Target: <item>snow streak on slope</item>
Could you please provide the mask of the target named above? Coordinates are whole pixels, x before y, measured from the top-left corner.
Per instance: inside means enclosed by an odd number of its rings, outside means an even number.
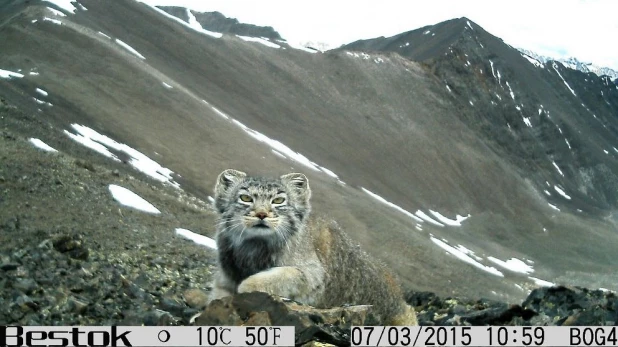
[[[569,200],[571,200],[571,197],[565,193],[562,189],[555,185],[554,184],[554,189],[562,196],[566,199]]]
[[[461,223],[470,217],[470,215],[469,215],[465,217],[458,215],[456,215],[456,219],[452,220],[435,211],[429,210],[429,212],[435,216],[441,223],[451,226],[461,226]]]
[[[333,171],[321,166],[310,160],[305,156],[293,150],[284,144],[277,140],[272,139],[261,133],[248,127],[241,122],[227,115],[204,100],[201,100],[207,105],[216,113],[227,120],[229,120],[243,130],[249,135],[255,139],[271,147],[271,150],[275,150],[277,153],[272,152],[278,156],[282,155],[295,161],[313,170],[322,172],[338,180],[340,183],[345,184],[343,181],[339,180],[338,175],[333,172]]]
[[[193,26],[177,17],[171,15],[155,6],[151,5],[144,1],[138,0],[139,1],[156,11],[160,14],[181,24],[186,27],[196,31],[214,38],[219,38],[223,36],[223,34],[216,32],[209,31],[202,28],[201,27]]]
[[[145,212],[155,214],[159,214],[160,212],[157,208],[141,197],[128,189],[111,183],[108,187],[114,199],[123,205],[129,207]]]
[[[395,204],[390,202],[378,195],[362,187],[361,186],[361,190],[362,190],[369,195],[375,199],[399,211],[405,214],[409,217],[413,219],[418,222],[423,222],[423,220],[406,210]]]
[[[46,17],[43,18],[44,21],[48,21],[58,25],[62,25],[62,22],[58,20]]]
[[[45,0],[45,2],[51,3],[64,10],[73,14],[75,14],[76,8],[71,4],[75,1],[71,0]]]
[[[277,40],[278,42],[286,44],[292,48],[306,52],[311,53],[315,53],[319,52],[318,50],[306,47],[301,44],[287,41],[285,40]]]
[[[30,138],[29,141],[30,142],[36,147],[45,151],[52,152],[57,152],[57,150],[43,142],[42,140],[35,138]]]
[[[260,43],[266,46],[273,48],[281,48],[281,46],[271,42],[267,39],[263,38],[259,38],[246,36],[236,35],[239,39],[240,38],[245,41],[254,42]]]
[[[529,274],[535,271],[534,270],[533,267],[520,260],[516,258],[512,258],[506,261],[503,261],[490,255],[487,259],[508,270],[525,274]]]
[[[428,222],[437,226],[444,227],[444,224],[438,222],[432,218],[422,211],[420,210],[418,210],[415,212],[416,216],[417,216]]]
[[[141,59],[145,59],[146,58],[142,55],[136,50],[124,42],[118,39],[115,39],[116,44],[117,43],[130,52],[136,56]]]
[[[22,74],[6,70],[4,70],[0,69],[0,78],[7,78],[5,79],[14,78],[22,78],[25,76]]]
[[[532,64],[536,67],[544,68],[544,66],[540,61],[529,56],[523,53],[520,54],[525,58]]]
[[[74,134],[66,130],[65,133],[74,140],[116,161],[120,161],[120,159],[108,149],[108,147],[116,151],[123,152],[130,157],[129,163],[136,169],[158,181],[167,183],[179,189],[179,184],[173,181],[172,176],[173,172],[157,163],[142,153],[125,144],[120,143],[87,127],[76,124],[71,125],[78,134]]]
[[[55,9],[48,7],[47,6],[47,10],[53,13],[54,15],[62,17],[66,17],[67,16],[63,13]]]
[[[180,228],[175,229],[176,234],[188,239],[200,245],[202,245],[212,249],[217,249],[216,241],[209,237],[198,234],[186,229]]]
[[[553,68],[562,80],[564,83],[574,96],[577,96],[575,92],[566,81],[560,73],[557,68],[557,66],[555,62],[551,64]]]
[[[480,269],[487,272],[500,277],[504,277],[504,274],[500,271],[493,267],[483,265],[465,253],[461,250],[453,247],[443,241],[431,236],[430,239],[434,243],[459,259]]]

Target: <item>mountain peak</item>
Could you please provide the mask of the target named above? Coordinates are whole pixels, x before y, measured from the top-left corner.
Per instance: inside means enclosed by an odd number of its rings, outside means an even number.
[[[417,61],[422,61],[442,56],[449,51],[455,45],[461,42],[471,41],[476,46],[484,46],[481,42],[481,36],[490,35],[478,25],[466,17],[462,17],[445,21],[434,25],[430,25],[390,37],[381,37],[370,39],[357,41],[341,47],[340,49],[381,52],[395,52],[410,59]]]
[[[240,22],[235,18],[230,18],[219,12],[198,12],[186,8],[173,6],[156,6],[171,15],[175,16],[189,23],[190,16],[195,17],[195,20],[206,30],[222,33],[234,34],[244,36],[266,38],[272,40],[282,40],[280,34],[273,28],[269,26],[259,26]]]

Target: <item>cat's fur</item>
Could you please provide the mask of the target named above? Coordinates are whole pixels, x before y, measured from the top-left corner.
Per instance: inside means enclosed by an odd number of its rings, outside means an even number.
[[[215,188],[214,206],[219,214],[217,229],[217,241],[219,256],[218,269],[211,294],[211,300],[238,293],[257,291],[274,294],[318,307],[326,308],[346,304],[372,304],[375,312],[385,324],[398,325],[417,325],[415,311],[404,302],[400,287],[394,276],[381,264],[354,245],[335,222],[309,218],[311,193],[306,176],[299,173],[286,174],[277,179],[251,177],[242,172],[229,169],[219,175]]]

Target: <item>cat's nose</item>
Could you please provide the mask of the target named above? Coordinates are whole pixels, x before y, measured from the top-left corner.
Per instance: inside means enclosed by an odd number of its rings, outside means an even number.
[[[262,220],[266,218],[267,217],[267,213],[265,212],[256,212],[255,216],[260,219]]]

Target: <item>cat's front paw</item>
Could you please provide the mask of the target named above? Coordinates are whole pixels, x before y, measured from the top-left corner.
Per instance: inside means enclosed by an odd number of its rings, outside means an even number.
[[[303,295],[306,290],[306,284],[302,277],[302,273],[296,268],[292,267],[276,267],[253,275],[245,279],[238,287],[238,293],[261,292],[265,292],[270,294],[292,299],[295,299]]]

